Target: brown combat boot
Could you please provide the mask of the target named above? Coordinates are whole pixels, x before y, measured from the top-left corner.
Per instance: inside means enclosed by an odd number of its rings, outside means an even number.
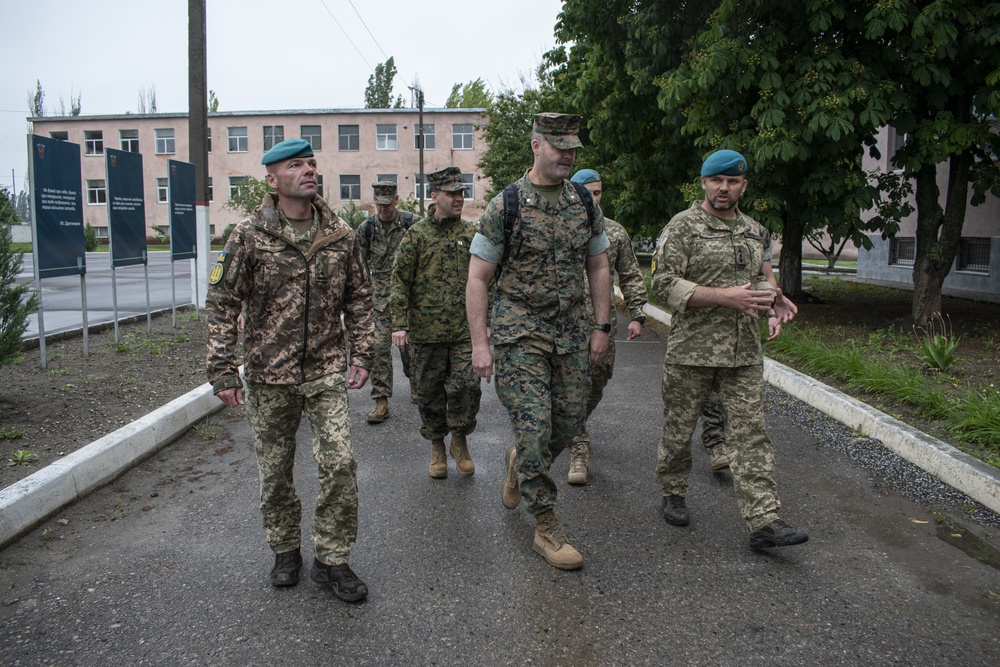
[[[507,509],[513,509],[517,507],[522,499],[516,474],[516,449],[512,447],[507,450],[504,456],[505,474],[501,495],[502,503]]]
[[[721,442],[710,447],[708,451],[710,458],[710,464],[713,471],[720,471],[729,468],[731,462],[725,442]]]
[[[570,448],[571,457],[568,475],[568,483],[574,485],[582,485],[587,484],[589,468],[589,440],[582,439],[575,439]]]
[[[416,404],[418,403],[417,396],[417,386],[415,381],[412,377],[409,381],[410,391],[410,395],[411,403]]]
[[[389,410],[388,399],[385,397],[380,397],[376,399],[375,406],[368,415],[367,418],[368,423],[373,424],[381,423],[389,417]]]
[[[544,557],[549,564],[559,569],[568,570],[580,569],[583,565],[583,557],[568,541],[566,536],[552,511],[545,511],[536,516],[536,528],[533,547],[536,552]]]
[[[471,476],[475,473],[475,466],[468,449],[466,435],[452,434],[450,445],[450,451],[452,456],[455,460],[457,469],[461,475],[466,477]]]
[[[444,442],[443,440],[434,440],[432,443],[432,454],[429,469],[430,477],[437,479],[447,478],[447,457]]]

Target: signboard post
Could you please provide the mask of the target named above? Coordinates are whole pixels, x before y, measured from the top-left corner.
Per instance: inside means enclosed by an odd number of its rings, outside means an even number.
[[[142,154],[110,149],[105,149],[107,185],[107,197],[109,228],[109,246],[111,258],[115,342],[119,342],[116,278],[116,268],[124,266],[143,264],[147,314],[147,333],[151,333],[151,310],[150,305],[142,165]]]
[[[199,316],[197,268],[197,250],[195,200],[195,166],[190,163],[168,160],[168,204],[170,216],[170,237],[173,325],[176,329],[176,284],[174,278],[174,261],[183,260],[191,260],[191,267],[194,283],[192,295],[196,310],[196,317]]]

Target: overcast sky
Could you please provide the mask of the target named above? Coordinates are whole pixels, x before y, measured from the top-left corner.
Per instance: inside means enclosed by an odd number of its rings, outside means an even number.
[[[522,75],[531,79],[543,53],[555,45],[554,27],[562,2],[558,0],[443,1],[439,0],[207,0],[208,89],[214,90],[224,111],[364,107],[364,90],[375,66],[393,56],[399,73],[393,91],[409,101],[408,85],[420,80],[428,107],[443,106],[454,84],[482,78],[494,92],[508,86],[519,89]],[[12,171],[19,191],[27,168],[26,147],[28,100],[39,79],[45,92],[46,115],[58,115],[61,95],[68,113],[71,98],[81,93],[82,115],[136,113],[140,89],[155,87],[158,112],[187,112],[187,0],[34,0],[4,3],[0,63],[4,73],[0,90],[0,186],[12,185]]]

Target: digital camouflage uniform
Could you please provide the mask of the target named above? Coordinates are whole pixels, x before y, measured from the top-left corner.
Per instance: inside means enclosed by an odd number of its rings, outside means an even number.
[[[659,236],[653,267],[652,289],[673,311],[664,364],[663,384],[664,420],[655,473],[663,495],[685,496],[692,462],[690,444],[699,413],[711,393],[716,391],[728,417],[731,465],[738,504],[750,531],[756,531],[777,518],[779,503],[773,474],[774,462],[773,448],[764,426],[762,354],[758,321],[731,309],[722,307],[687,309],[687,303],[697,286],[723,288],[750,283],[757,290],[772,289],[762,274],[763,249],[759,223],[739,212],[731,230],[727,222],[706,212],[699,201],[674,217]]]
[[[613,286],[615,274],[618,276],[620,288],[623,294],[625,305],[632,319],[643,315],[643,309],[647,302],[647,295],[642,272],[633,250],[631,240],[625,228],[615,221],[605,218],[605,231],[610,244],[608,251],[612,287],[611,320],[612,330],[610,335],[606,354],[591,370],[591,386],[587,401],[586,417],[588,418],[602,399],[604,389],[613,375],[615,356],[615,338],[617,330],[617,321]],[[585,425],[583,430],[574,440],[574,448],[579,443],[589,443],[589,435]],[[584,283],[587,293],[587,303],[589,304],[589,284],[585,279]]]
[[[407,231],[403,222],[403,212],[398,210],[395,219],[389,222],[382,222],[375,213],[370,219],[373,231],[371,241],[363,233],[359,234],[361,246],[367,259],[373,290],[373,313],[375,337],[374,359],[370,379],[372,384],[371,398],[389,398],[393,395],[392,324],[389,308],[390,283],[395,253],[400,241]],[[404,349],[401,353],[404,372],[409,378],[409,351]]]
[[[417,401],[422,421],[419,433],[428,440],[442,440],[449,432],[455,435],[467,435],[475,431],[482,392],[480,380],[473,371],[471,341],[465,306],[465,286],[468,275],[469,247],[476,230],[473,223],[457,218],[438,220],[431,211],[428,217],[414,224],[398,246],[391,282],[390,309],[393,331],[407,331],[411,360],[411,373],[417,388]]]
[[[586,400],[590,390],[589,339],[593,328],[584,285],[587,258],[606,251],[608,246],[603,215],[596,203],[594,221],[589,220],[587,210],[572,183],[564,181],[557,207],[552,207],[524,175],[517,183],[520,215],[510,239],[510,250],[493,298],[492,328],[497,392],[512,421],[517,447],[517,480],[528,511],[535,515],[555,509],[557,488],[549,473],[551,463],[582,429],[586,415]],[[504,248],[503,199],[500,194],[488,204],[479,222],[477,241],[483,238],[485,250],[477,250],[476,255],[492,263],[499,263]]]
[[[373,328],[371,313],[372,288],[356,233],[318,197],[313,199],[314,221],[311,229],[299,234],[286,222],[273,194],[264,197],[261,207],[235,227],[212,272],[206,308],[208,332],[207,369],[215,392],[241,386],[237,356],[237,317],[245,306],[244,370],[247,386],[246,408],[258,461],[261,485],[261,506],[268,543],[276,554],[300,548],[301,503],[294,487],[292,470],[296,445],[295,438],[303,410],[309,418],[319,484],[313,530],[316,558],[326,564],[345,563],[356,540],[358,504],[355,461],[352,455],[345,375],[350,363],[368,369],[372,362]],[[352,349],[349,362],[344,327]]]
[[[725,418],[725,412],[714,392],[706,402],[701,414],[702,428],[702,442],[706,449],[710,450],[717,446],[725,447],[726,443]],[[771,234],[762,224],[760,228],[763,250],[764,248],[763,262],[772,262],[771,245]]]

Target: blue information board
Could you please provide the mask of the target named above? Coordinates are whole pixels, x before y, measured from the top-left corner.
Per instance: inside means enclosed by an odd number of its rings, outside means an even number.
[[[195,166],[190,163],[168,160],[168,199],[170,211],[170,244],[172,261],[197,258],[196,243],[195,182]]]
[[[80,145],[35,135],[28,135],[29,170],[31,175],[33,236],[39,279],[69,275],[85,275],[86,269],[83,205],[81,190],[81,158]]]
[[[105,150],[107,183],[107,197],[109,221],[109,238],[112,267],[127,266],[146,263],[146,230],[142,165],[142,154],[108,148]]]

